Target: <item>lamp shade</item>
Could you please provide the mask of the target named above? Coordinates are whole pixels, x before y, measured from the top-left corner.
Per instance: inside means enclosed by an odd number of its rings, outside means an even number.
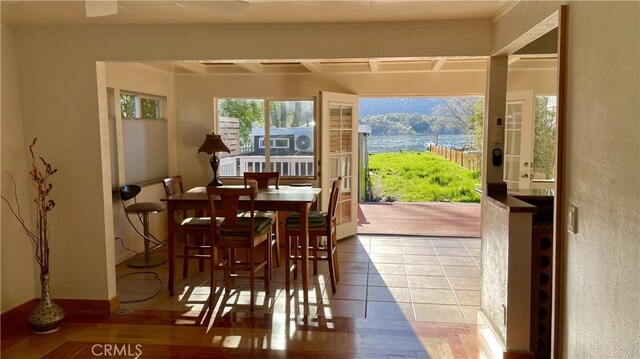
[[[209,154],[213,154],[217,152],[225,152],[230,153],[230,149],[225,145],[221,139],[221,136],[214,133],[210,134],[207,134],[204,142],[198,150],[198,153],[203,152]]]

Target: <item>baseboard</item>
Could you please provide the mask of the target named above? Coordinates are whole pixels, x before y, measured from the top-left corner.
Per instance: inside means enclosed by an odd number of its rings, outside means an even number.
[[[21,339],[28,335],[31,331],[27,323],[27,316],[35,309],[39,302],[40,298],[34,298],[5,312],[0,315],[0,336],[3,349],[11,346]],[[73,320],[82,320],[82,318],[90,318],[93,320],[102,317],[106,318],[118,308],[120,303],[118,295],[108,300],[57,299],[53,301],[64,309],[66,318],[73,318]]]
[[[508,351],[503,353],[503,359],[531,359],[535,358],[535,356],[533,352],[522,352],[518,351],[516,352],[512,351]]]
[[[108,316],[120,307],[119,295],[108,300],[65,299],[53,299],[55,303],[64,309],[65,315],[92,316]],[[0,315],[0,319],[2,326],[4,332],[4,325],[17,322],[26,321],[27,316],[38,304],[40,298],[34,298],[5,312]]]
[[[54,302],[64,309],[66,316],[78,316],[107,317],[119,307],[119,298],[117,295],[109,300],[97,300],[75,299],[54,299]]]
[[[478,330],[480,334],[484,338],[485,342],[489,345],[492,355],[492,357],[497,358],[501,357],[506,351],[505,343],[501,339],[500,337],[495,331],[489,320],[481,309],[477,309],[477,324]]]
[[[491,348],[493,355],[497,358],[501,357],[504,359],[532,359],[536,356],[533,352],[515,351],[507,351],[505,345],[500,338],[500,337],[495,331],[490,322],[482,310],[477,310],[477,323],[479,331]]]

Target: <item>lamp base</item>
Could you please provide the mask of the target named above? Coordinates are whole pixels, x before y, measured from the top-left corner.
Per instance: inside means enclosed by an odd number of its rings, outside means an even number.
[[[218,187],[223,185],[223,184],[217,177],[213,177],[215,178],[207,185],[213,187]]]

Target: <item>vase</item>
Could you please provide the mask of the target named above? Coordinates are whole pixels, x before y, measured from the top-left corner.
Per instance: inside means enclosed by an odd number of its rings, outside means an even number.
[[[27,319],[29,325],[34,333],[39,334],[45,334],[54,332],[58,330],[65,316],[64,310],[59,306],[55,304],[51,298],[49,286],[49,273],[41,273],[40,277],[41,283],[41,298],[37,306],[29,315]]]

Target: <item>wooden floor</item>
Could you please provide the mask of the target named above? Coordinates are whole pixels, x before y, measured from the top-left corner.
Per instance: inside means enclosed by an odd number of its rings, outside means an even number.
[[[288,358],[490,358],[501,356],[485,337],[486,330],[475,325],[475,311],[479,303],[479,240],[475,238],[446,238],[361,235],[339,242],[341,277],[336,294],[332,293],[327,282],[327,268],[321,264],[318,276],[312,276],[309,303],[301,303],[300,287],[288,294],[284,288],[284,270],[276,267],[270,291],[266,294],[262,285],[257,283],[257,306],[254,315],[248,309],[249,294],[247,284],[240,281],[234,283],[235,290],[223,294],[219,282],[216,308],[208,308],[209,286],[208,270],[199,273],[194,261],[189,277],[182,279],[181,268],[177,271],[176,296],[169,297],[166,288],[166,265],[144,270],[130,268],[123,264],[118,266],[118,293],[123,303],[119,312],[107,318],[67,318],[60,331],[47,335],[31,335],[25,325],[16,333],[2,333],[2,358],[93,358],[117,353],[118,357],[185,358],[225,358],[229,357]]]
[[[476,203],[431,202],[419,203],[395,202],[391,203],[359,203],[358,208],[358,225],[357,230],[359,234],[385,234],[435,236],[460,237],[480,237],[480,205]]]

